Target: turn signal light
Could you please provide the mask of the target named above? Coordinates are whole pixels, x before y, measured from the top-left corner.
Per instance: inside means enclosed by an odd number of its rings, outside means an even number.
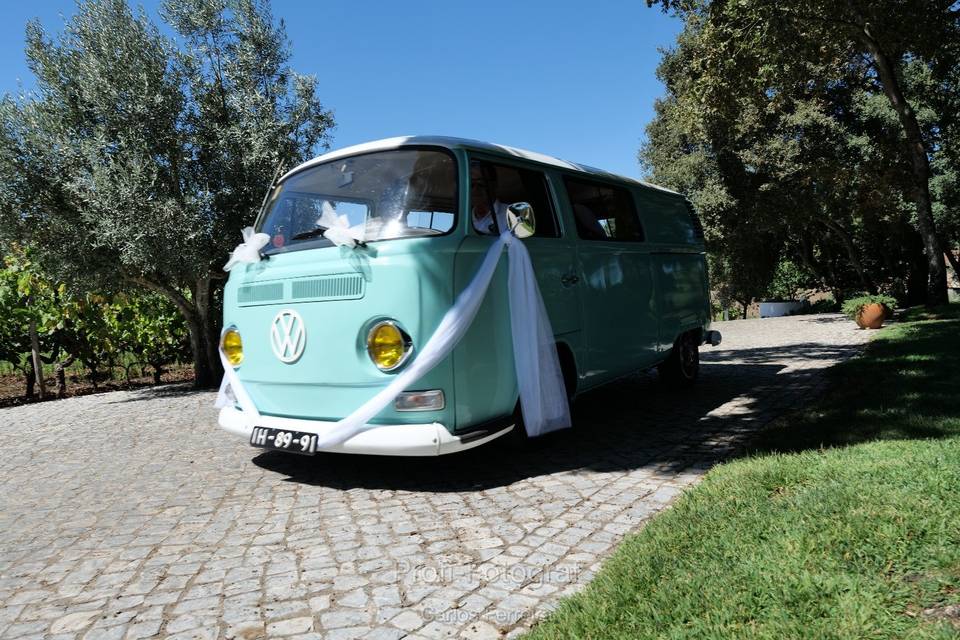
[[[428,390],[426,391],[419,391],[403,392],[398,395],[394,402],[395,410],[400,411],[428,411],[441,410],[445,408],[445,400],[443,390]]]
[[[238,367],[243,362],[243,349],[241,337],[238,331],[233,327],[224,332],[221,342],[221,348],[228,362],[234,367]]]

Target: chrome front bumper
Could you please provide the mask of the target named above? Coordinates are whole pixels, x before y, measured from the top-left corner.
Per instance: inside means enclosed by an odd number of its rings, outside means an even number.
[[[441,423],[427,423],[423,424],[377,425],[359,433],[340,444],[321,449],[326,452],[402,456],[436,456],[465,450],[481,445],[507,433],[513,429],[514,425],[481,437],[474,433],[465,440],[451,434]],[[244,412],[233,407],[225,407],[220,410],[218,421],[221,428],[230,433],[249,440],[254,426],[321,434],[333,426],[334,422],[266,416],[261,416],[255,422],[247,417]]]

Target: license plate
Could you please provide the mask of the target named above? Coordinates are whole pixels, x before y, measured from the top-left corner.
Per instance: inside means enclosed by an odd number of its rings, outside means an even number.
[[[255,447],[274,450],[278,450],[307,455],[313,455],[316,451],[317,435],[315,434],[262,427],[254,427],[251,434],[250,444]]]

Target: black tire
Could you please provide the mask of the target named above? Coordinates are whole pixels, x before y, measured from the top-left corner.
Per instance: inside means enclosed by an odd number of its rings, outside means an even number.
[[[691,386],[697,379],[699,374],[699,342],[694,331],[680,336],[675,343],[668,358],[657,367],[661,379],[672,386],[681,387]]]
[[[514,450],[529,450],[540,446],[543,441],[543,437],[531,438],[527,434],[523,418],[521,402],[518,398],[513,414],[515,423],[514,429],[509,433],[498,439],[504,441],[507,447]],[[573,397],[576,391],[577,377],[575,364],[570,349],[557,344],[558,355],[569,407],[572,414]]]
[[[501,438],[509,449],[522,451],[531,449],[536,439],[531,438],[527,435],[522,415],[522,411],[519,399],[514,410],[514,428],[507,434]]]
[[[547,446],[549,440],[544,436],[534,437],[530,437],[527,433],[522,414],[520,402],[518,401],[514,412],[515,426],[510,432],[501,438],[508,450],[516,452],[528,452],[540,450]]]

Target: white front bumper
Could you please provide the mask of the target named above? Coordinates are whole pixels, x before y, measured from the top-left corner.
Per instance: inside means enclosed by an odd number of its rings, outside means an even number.
[[[514,426],[463,442],[459,436],[452,435],[441,423],[425,423],[427,424],[378,425],[359,433],[340,444],[322,449],[326,452],[405,456],[434,456],[457,452],[481,445],[509,432]],[[219,414],[218,423],[225,431],[244,438],[249,442],[253,426],[273,428],[317,434],[321,434],[333,426],[333,422],[266,416],[260,416],[255,425],[242,411],[232,407],[223,407]]]

